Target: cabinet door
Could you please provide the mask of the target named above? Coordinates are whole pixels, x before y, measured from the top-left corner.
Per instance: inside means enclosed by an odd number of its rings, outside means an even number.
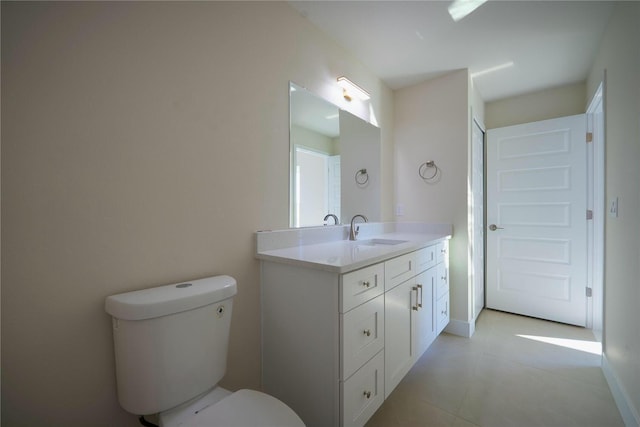
[[[397,285],[415,276],[415,252],[411,252],[411,253],[400,256],[387,261],[384,263],[385,275],[385,291],[391,289]]]
[[[410,279],[385,293],[385,400],[409,370],[413,364],[412,333],[415,316],[411,314],[417,309],[416,302],[417,290],[414,279]]]
[[[435,244],[421,249],[415,252],[416,256],[416,273],[420,273],[436,265],[436,253],[437,249]]]
[[[436,331],[439,335],[441,333],[450,321],[449,304],[449,294],[447,294],[442,297],[438,299],[437,303],[436,314]]]
[[[448,256],[449,242],[448,240],[445,240],[438,243],[436,249],[436,262],[439,263],[444,262],[448,260]],[[447,264],[448,266],[448,261]]]
[[[416,319],[413,337],[416,361],[421,356],[436,338],[436,330],[434,310],[434,297],[437,269],[434,267],[416,276],[416,287],[418,288],[417,297],[417,310],[411,310]]]
[[[351,377],[348,380],[341,383],[341,389],[343,401],[341,408],[342,427],[362,427],[371,417],[381,405],[384,400],[383,392],[384,388],[384,352],[381,351],[362,367]]]
[[[340,280],[341,290],[340,294],[341,300],[341,313],[345,313],[355,307],[371,299],[380,295],[384,292],[384,264],[380,263],[362,269],[344,274]]]
[[[341,316],[342,329],[341,334],[342,359],[341,374],[341,379],[346,380],[367,361],[384,348],[384,296],[380,295],[374,299],[356,308]]]
[[[436,298],[440,298],[449,292],[448,268],[444,262],[437,265],[436,289]]]

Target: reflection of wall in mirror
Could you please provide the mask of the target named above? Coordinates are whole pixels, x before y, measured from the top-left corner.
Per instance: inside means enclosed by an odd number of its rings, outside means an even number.
[[[373,125],[341,109],[340,114],[340,141],[342,157],[341,169],[342,173],[341,183],[342,203],[342,219],[345,224],[356,214],[363,214],[368,217],[369,221],[381,221],[381,202],[380,198],[381,188],[381,154],[380,129]],[[367,169],[368,180],[365,185],[357,185],[355,178],[356,172],[362,169]]]

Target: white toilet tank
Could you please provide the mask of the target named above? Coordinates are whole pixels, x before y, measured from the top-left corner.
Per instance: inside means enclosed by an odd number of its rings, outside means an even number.
[[[235,279],[228,276],[215,276],[182,283],[163,286],[110,296],[106,298],[105,309],[113,318],[113,328],[118,398],[122,407],[130,413],[141,415],[158,413],[174,407],[187,401],[214,387],[225,374],[233,297],[237,292]]]

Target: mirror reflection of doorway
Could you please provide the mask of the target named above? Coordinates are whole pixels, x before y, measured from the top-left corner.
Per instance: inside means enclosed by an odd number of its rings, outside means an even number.
[[[332,156],[326,153],[311,150],[296,145],[294,152],[294,164],[295,172],[293,222],[293,227],[301,227],[317,225],[324,217],[328,213],[340,212],[340,155]]]

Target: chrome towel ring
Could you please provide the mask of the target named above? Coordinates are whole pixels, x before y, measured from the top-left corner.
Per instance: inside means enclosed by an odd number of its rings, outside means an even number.
[[[433,160],[424,163],[420,165],[418,172],[419,175],[424,181],[431,182],[435,181],[440,172],[440,170]]]
[[[369,180],[369,176],[366,169],[362,169],[358,170],[355,175],[355,180],[357,185],[363,186],[367,184]]]

